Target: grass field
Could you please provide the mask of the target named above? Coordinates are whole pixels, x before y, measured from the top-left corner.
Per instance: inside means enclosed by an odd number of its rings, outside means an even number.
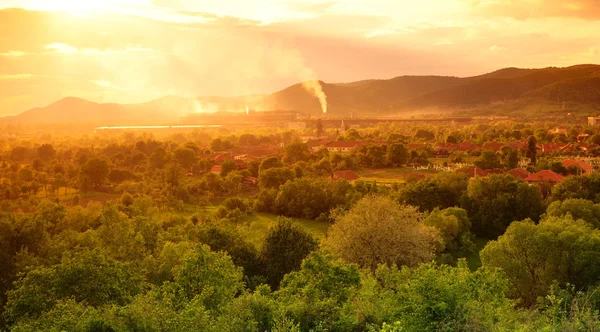
[[[243,222],[238,227],[240,233],[244,235],[246,239],[257,246],[260,246],[269,228],[275,226],[277,222],[277,216],[272,214],[262,213],[255,213],[245,217]],[[322,240],[331,224],[324,222],[319,222],[312,220],[292,218],[292,223],[299,226],[312,235],[318,241]]]
[[[489,241],[489,240],[484,238],[476,237],[474,241],[474,242],[476,246],[476,251],[467,257],[467,263],[469,267],[473,272],[481,266],[481,261],[479,253],[485,246]]]
[[[415,170],[409,167],[398,167],[396,168],[368,169],[357,172],[360,177],[362,177],[358,180],[368,181],[376,181],[379,183],[389,184],[394,183],[400,183],[404,182],[408,178],[418,176],[430,177],[440,172],[433,170]]]

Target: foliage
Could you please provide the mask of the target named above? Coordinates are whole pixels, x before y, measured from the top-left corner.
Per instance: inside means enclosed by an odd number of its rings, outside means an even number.
[[[324,245],[331,253],[345,261],[358,264],[359,266],[375,270],[379,264],[416,266],[420,263],[427,262],[433,258],[436,251],[442,249],[443,244],[437,229],[421,224],[422,216],[415,208],[408,206],[402,206],[387,197],[367,196],[359,201],[345,214],[337,217],[334,224],[330,229]]]

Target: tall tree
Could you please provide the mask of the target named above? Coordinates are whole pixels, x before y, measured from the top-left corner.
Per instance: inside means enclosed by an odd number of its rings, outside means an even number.
[[[531,159],[531,164],[535,165],[537,162],[537,141],[535,137],[536,136],[530,136],[528,139],[528,143],[527,147],[526,156]]]

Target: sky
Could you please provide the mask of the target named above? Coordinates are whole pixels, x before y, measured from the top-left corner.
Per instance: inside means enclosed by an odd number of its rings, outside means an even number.
[[[271,93],[301,81],[318,79],[332,83],[378,78],[385,79],[403,75],[429,75],[472,76],[507,67],[535,68],[600,62],[600,0],[259,0],[113,0],[93,1],[71,0],[0,0],[0,115],[17,114],[30,108],[44,106],[65,97],[74,96],[97,102],[140,103],[168,95],[187,97],[204,96],[231,96]]]

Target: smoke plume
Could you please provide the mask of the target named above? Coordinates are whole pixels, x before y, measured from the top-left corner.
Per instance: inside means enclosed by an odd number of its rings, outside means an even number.
[[[303,82],[303,86],[310,94],[314,96],[319,100],[323,114],[326,114],[328,105],[327,104],[327,97],[322,88],[320,81],[316,80],[309,80],[311,81],[307,81]]]

